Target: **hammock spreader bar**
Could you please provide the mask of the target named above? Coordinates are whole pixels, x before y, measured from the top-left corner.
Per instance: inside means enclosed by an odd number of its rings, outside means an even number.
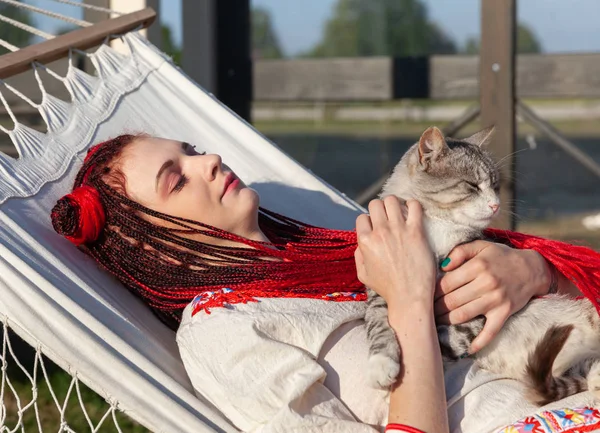
[[[156,12],[151,8],[146,8],[141,10],[112,19],[100,22],[91,26],[73,31],[38,44],[32,45],[14,52],[0,56],[0,79],[5,79],[29,69],[32,62],[48,63],[59,59],[68,54],[69,50],[74,49],[84,50],[102,44],[105,40],[113,35],[123,34],[138,28],[145,28],[151,25],[156,18]]]

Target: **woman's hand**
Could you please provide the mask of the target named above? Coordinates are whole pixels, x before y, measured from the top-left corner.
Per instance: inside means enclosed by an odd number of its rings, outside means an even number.
[[[551,269],[543,257],[533,250],[516,250],[504,245],[483,241],[475,241],[455,248],[449,255],[450,261],[441,269],[447,272],[440,281],[436,291],[435,312],[438,323],[447,324],[463,323],[481,315],[486,316],[486,324],[477,338],[472,342],[471,353],[476,352],[488,344],[498,333],[509,316],[523,308],[532,297],[546,294],[551,283]]]
[[[358,216],[356,224],[358,246],[355,255],[358,277],[360,281],[383,297],[390,307],[406,306],[408,309],[415,301],[432,309],[436,272],[434,257],[425,235],[422,222],[422,208],[416,200],[407,202],[407,214],[405,218],[400,202],[396,197],[391,196],[381,200],[372,200],[369,205],[369,215],[365,214]]]

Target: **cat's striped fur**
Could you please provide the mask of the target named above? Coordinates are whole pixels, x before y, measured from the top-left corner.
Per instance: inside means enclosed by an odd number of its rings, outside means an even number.
[[[561,295],[549,295],[543,298],[531,300],[525,308],[508,319],[502,330],[490,344],[475,355],[475,359],[481,368],[520,380],[526,384],[528,399],[540,405],[589,389],[600,396],[600,321],[593,305],[586,299],[575,300]],[[463,140],[446,139],[437,128],[429,128],[417,143],[407,151],[382,190],[381,197],[395,195],[404,200],[415,199],[423,205],[427,235],[437,260],[443,259],[457,245],[482,238],[482,232],[496,212],[495,205],[499,204],[498,192],[499,178],[497,167],[483,147],[491,137],[493,129],[489,128]],[[369,371],[372,384],[385,389],[396,381],[401,369],[401,352],[396,338],[387,321],[387,304],[375,292],[369,290],[365,320],[370,347]],[[486,318],[480,317],[464,324],[437,327],[441,350],[445,366],[465,356],[471,343],[483,328]]]

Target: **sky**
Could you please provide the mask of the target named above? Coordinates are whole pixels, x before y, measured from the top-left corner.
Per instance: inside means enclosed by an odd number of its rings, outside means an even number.
[[[541,42],[545,52],[553,53],[562,52],[600,52],[600,0],[518,0],[518,19],[532,28]],[[271,12],[275,28],[284,52],[289,57],[310,49],[320,40],[325,24],[332,13],[336,0],[251,0],[252,6],[262,6]],[[461,47],[468,37],[479,35],[480,18],[480,0],[423,0],[428,7],[430,19],[438,23]],[[161,0],[160,15],[162,21],[172,27],[176,43],[181,43],[181,0]],[[81,16],[78,8],[45,0],[26,0],[29,3],[71,16]],[[47,18],[38,19],[38,26],[51,32],[60,26],[60,22]]]

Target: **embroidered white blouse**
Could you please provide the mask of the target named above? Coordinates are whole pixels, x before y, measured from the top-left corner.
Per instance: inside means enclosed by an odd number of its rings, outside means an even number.
[[[192,303],[185,310],[177,335],[177,341],[186,370],[197,393],[210,401],[242,431],[268,433],[280,432],[371,433],[382,431],[387,421],[388,392],[371,388],[367,381],[368,348],[364,323],[365,304],[361,302],[334,302],[312,299],[263,299],[258,302],[211,309],[210,315],[203,311],[192,316]],[[450,432],[479,433],[491,432],[541,410],[525,401],[520,383],[477,369],[470,360],[463,360],[446,373],[446,386]],[[593,397],[587,393],[582,393],[547,406],[552,408],[593,405]]]

